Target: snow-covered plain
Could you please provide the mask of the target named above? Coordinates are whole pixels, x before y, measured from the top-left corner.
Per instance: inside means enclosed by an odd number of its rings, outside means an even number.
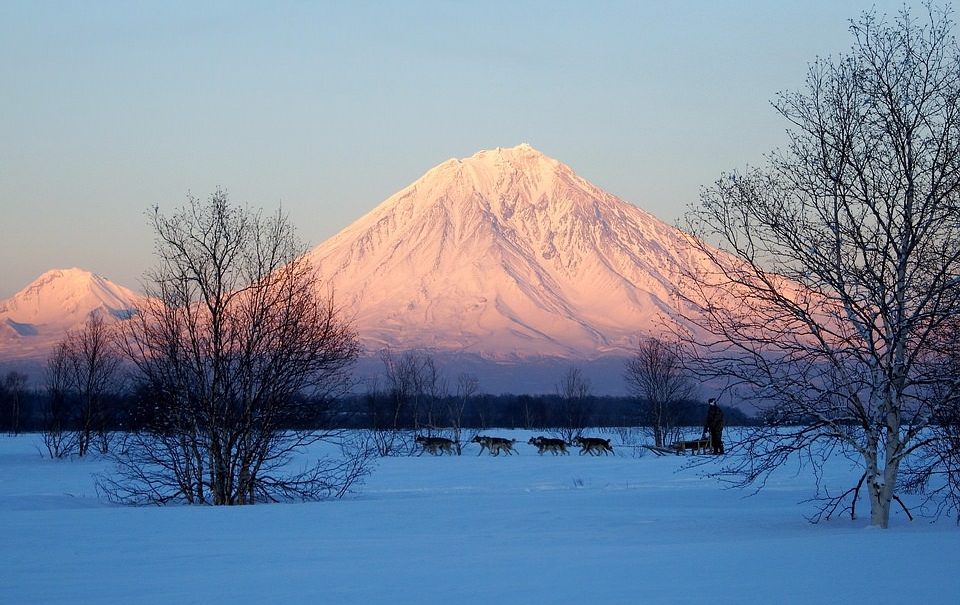
[[[948,603],[960,598],[960,531],[951,519],[909,521],[898,508],[888,530],[869,529],[866,508],[858,520],[838,519],[815,525],[805,521],[815,505],[801,502],[813,495],[814,479],[809,469],[786,468],[757,495],[725,488],[705,475],[719,461],[701,457],[705,466],[684,468],[690,457],[634,456],[622,446],[615,457],[537,455],[533,447],[520,442],[517,456],[480,456],[471,444],[460,457],[413,456],[381,459],[359,492],[339,501],[226,508],[180,506],[132,508],[112,505],[97,497],[93,475],[111,468],[98,460],[53,461],[42,456],[38,435],[0,436],[0,603],[362,603],[606,603]],[[830,462],[824,482],[838,490],[860,474],[843,460]],[[526,432],[488,431],[526,441]]]

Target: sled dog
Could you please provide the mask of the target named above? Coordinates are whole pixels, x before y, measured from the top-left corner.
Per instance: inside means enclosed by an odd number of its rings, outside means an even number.
[[[528,443],[537,447],[538,449],[538,454],[542,455],[546,451],[550,451],[553,455],[568,454],[566,447],[567,444],[561,439],[549,438],[542,436],[538,436],[530,439]]]
[[[484,449],[488,450],[492,456],[498,456],[502,450],[508,455],[514,454],[513,445],[516,441],[503,438],[477,435],[470,441],[480,444],[481,448],[479,455],[483,453]]]
[[[594,455],[613,453],[613,450],[609,440],[600,438],[590,437],[581,437],[574,438],[574,444],[581,448],[580,455],[587,453]]]
[[[445,453],[452,455],[458,452],[455,442],[450,439],[442,437],[424,436],[416,436],[415,442],[422,446],[424,451],[430,452],[433,455],[441,455]]]

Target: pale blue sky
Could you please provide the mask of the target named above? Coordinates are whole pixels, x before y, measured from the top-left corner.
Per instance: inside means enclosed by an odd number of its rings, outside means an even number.
[[[49,268],[79,266],[136,289],[142,273],[153,263],[153,241],[143,213],[155,203],[168,213],[184,203],[189,192],[204,198],[219,186],[229,190],[232,200],[272,210],[282,203],[308,245],[317,245],[443,160],[524,141],[567,164],[588,180],[672,223],[721,172],[752,163],[783,142],[785,125],[768,105],[778,90],[800,88],[808,61],[849,48],[848,19],[875,4],[881,12],[896,12],[903,2],[774,1],[498,2],[12,2],[0,1],[0,298],[8,297]]]

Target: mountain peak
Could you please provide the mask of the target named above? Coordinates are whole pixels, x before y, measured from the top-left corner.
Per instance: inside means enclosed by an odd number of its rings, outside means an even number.
[[[448,160],[430,170],[408,187],[390,198],[375,211],[396,203],[403,204],[418,200],[418,204],[441,202],[449,205],[454,213],[491,211],[502,219],[514,212],[514,208],[528,203],[549,205],[553,201],[565,198],[557,191],[591,186],[579,178],[570,167],[542,153],[525,142],[513,147],[482,150],[466,158]],[[452,205],[458,203],[463,207],[458,211],[453,210]]]
[[[472,165],[510,166],[516,169],[527,171],[534,170],[551,170],[564,165],[536,149],[527,143],[522,143],[516,146],[507,148],[499,147],[489,150],[482,150],[459,162]]]
[[[104,312],[116,316],[127,315],[141,297],[132,291],[90,271],[74,267],[66,269],[54,269],[47,271],[10,298],[0,302],[0,318],[22,324],[72,325],[83,321],[92,312]]]
[[[460,168],[467,166],[478,168],[483,166],[502,169],[506,167],[528,171],[532,168],[546,168],[551,169],[564,165],[536,149],[527,143],[522,143],[513,147],[498,147],[491,149],[481,150],[466,158],[451,158],[426,173],[425,177],[440,169],[447,168]]]
[[[689,256],[689,244],[681,232],[577,176],[569,167],[524,143],[515,147],[480,151],[467,158],[447,160],[380,204],[374,210],[310,252],[311,261],[347,308],[354,309],[357,328],[368,347],[436,348],[494,356],[541,355],[590,356],[631,350],[638,333],[653,331],[659,313],[670,308],[674,288],[683,270],[676,256]]]
[[[486,160],[492,158],[507,158],[540,157],[549,159],[547,156],[527,143],[522,143],[513,147],[499,147],[489,150],[481,150],[472,155],[470,159]]]
[[[63,269],[52,269],[45,272],[23,289],[23,292],[35,292],[49,287],[86,288],[103,281],[103,278],[92,272],[76,267]]]

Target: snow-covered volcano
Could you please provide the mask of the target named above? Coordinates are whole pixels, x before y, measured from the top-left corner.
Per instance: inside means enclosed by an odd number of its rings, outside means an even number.
[[[110,320],[128,318],[142,297],[134,292],[88,271],[73,268],[49,270],[9,299],[0,301],[0,359],[28,359],[45,357],[68,332],[83,325],[91,314],[99,314]]]
[[[587,359],[609,354],[628,354],[636,344],[638,335],[658,332],[661,319],[670,316],[676,303],[675,289],[684,268],[703,261],[686,234],[577,176],[571,168],[526,145],[482,151],[466,159],[451,159],[434,168],[332,238],[310,251],[311,260],[344,308],[350,312],[367,350],[418,348],[473,353],[496,359],[548,356]]]

